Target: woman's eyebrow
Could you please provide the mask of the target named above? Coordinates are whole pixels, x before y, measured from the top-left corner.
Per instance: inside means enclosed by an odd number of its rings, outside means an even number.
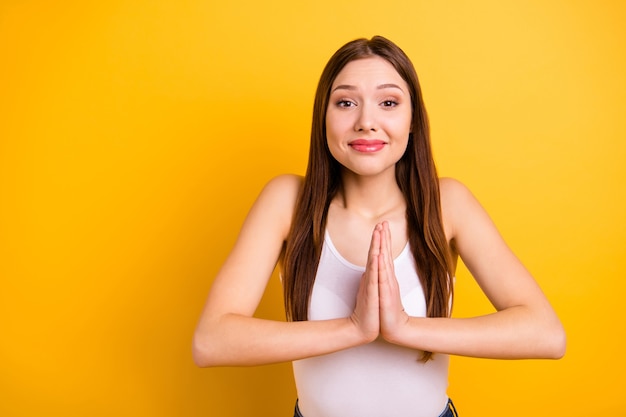
[[[355,90],[357,89],[356,86],[352,85],[347,85],[343,84],[335,87],[332,91],[333,92],[339,90]]]
[[[404,91],[401,87],[396,84],[390,83],[386,83],[388,84],[382,84],[378,86],[377,85],[377,89],[395,88],[401,90],[403,93]]]

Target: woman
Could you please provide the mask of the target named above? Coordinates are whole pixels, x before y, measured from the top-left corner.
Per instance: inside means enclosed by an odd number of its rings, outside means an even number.
[[[260,194],[245,221],[236,244],[215,279],[194,337],[194,359],[199,366],[254,365],[292,361],[299,399],[295,415],[307,417],[366,416],[419,416],[430,417],[456,415],[446,393],[449,354],[489,358],[560,358],[565,352],[565,336],[561,323],[534,279],[505,244],[489,217],[465,186],[452,179],[438,179],[431,151],[427,118],[415,70],[403,51],[384,37],[351,41],[335,52],[322,73],[315,99],[309,161],[305,177],[281,176],[270,181]],[[455,267],[460,256],[498,312],[469,319],[450,318]],[[269,321],[253,317],[272,271],[280,259],[288,322]]]

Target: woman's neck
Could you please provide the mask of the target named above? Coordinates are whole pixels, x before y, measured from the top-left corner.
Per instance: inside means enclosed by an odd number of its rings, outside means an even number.
[[[346,210],[359,214],[361,216],[374,219],[384,216],[389,213],[400,209],[404,210],[406,205],[404,197],[397,183],[395,176],[395,172],[391,171],[384,174],[373,176],[361,176],[348,172],[342,173],[342,184],[333,202]]]

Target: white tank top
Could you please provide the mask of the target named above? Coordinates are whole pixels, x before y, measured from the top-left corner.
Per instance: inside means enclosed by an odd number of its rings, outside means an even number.
[[[448,355],[437,353],[426,363],[419,361],[420,351],[391,344],[380,339],[368,344],[321,356],[294,361],[293,366],[301,414],[305,417],[438,417],[447,404]],[[322,320],[347,317],[353,312],[360,280],[365,268],[350,263],[341,256],[326,233],[309,307],[309,320]],[[410,316],[424,317],[426,312],[425,299],[417,274],[408,244],[394,262],[395,271],[399,284],[404,308]]]

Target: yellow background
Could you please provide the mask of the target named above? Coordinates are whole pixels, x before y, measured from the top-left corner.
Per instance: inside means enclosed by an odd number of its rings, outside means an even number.
[[[626,7],[622,1],[314,1],[53,1],[3,0],[0,8],[0,416],[291,416],[295,393],[289,364],[239,369],[196,369],[190,355],[191,335],[213,277],[232,244],[245,214],[262,185],[277,173],[304,173],[314,89],[323,65],[337,47],[356,37],[383,34],[398,43],[412,58],[419,73],[432,124],[433,141],[440,174],[459,178],[474,191],[551,299],[568,332],[568,353],[561,361],[495,361],[453,357],[449,390],[463,417],[508,416],[575,416],[624,415],[626,248],[626,126]],[[456,317],[493,311],[463,268],[458,271]],[[282,319],[280,286],[274,276],[258,315]]]

